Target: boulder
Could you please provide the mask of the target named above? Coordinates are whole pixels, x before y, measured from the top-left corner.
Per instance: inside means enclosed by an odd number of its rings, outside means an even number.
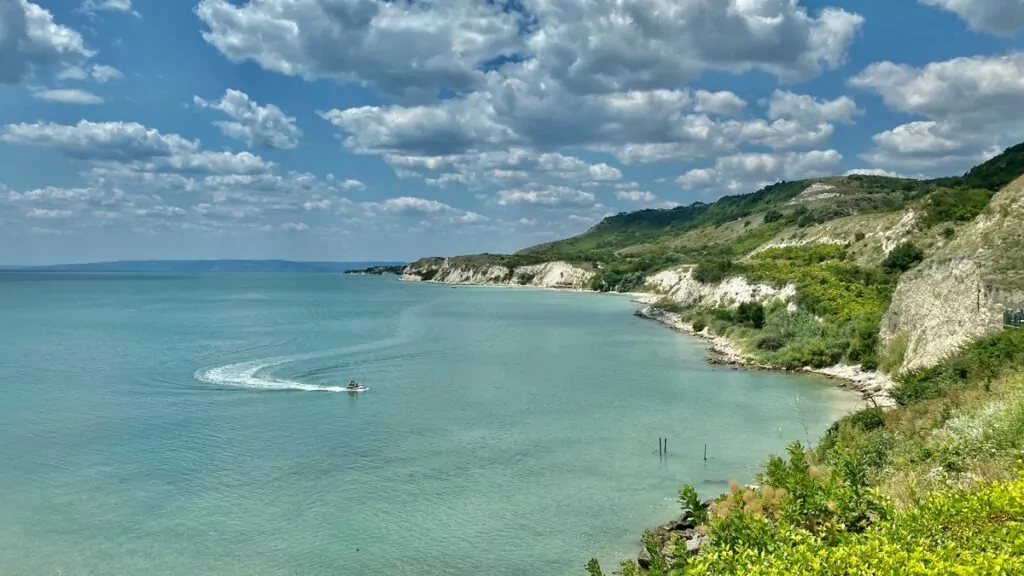
[[[685,541],[686,549],[689,554],[694,555],[698,554],[706,542],[707,540],[705,536],[699,534],[698,533]]]
[[[640,567],[646,570],[650,568],[652,559],[650,554],[646,548],[642,548],[638,555],[637,562]]]

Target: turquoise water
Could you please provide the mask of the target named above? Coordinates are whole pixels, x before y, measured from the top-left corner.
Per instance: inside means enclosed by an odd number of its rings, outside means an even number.
[[[759,462],[792,440],[814,438],[850,404],[846,395],[817,379],[714,368],[704,363],[704,344],[629,315],[634,306],[626,297],[519,290],[404,284],[388,278],[323,275],[218,275],[171,277],[26,276],[0,273],[0,570],[4,574],[284,574],[558,576],[583,574],[582,564],[594,554],[608,563],[636,552],[640,531],[675,512],[674,492],[686,480],[708,494],[724,489],[730,478],[748,480]],[[330,392],[354,377],[370,388],[362,395]],[[657,456],[657,438],[668,437],[668,458]]]

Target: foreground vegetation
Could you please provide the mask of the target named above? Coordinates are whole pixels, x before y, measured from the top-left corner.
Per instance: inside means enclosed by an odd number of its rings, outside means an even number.
[[[734,483],[730,492],[705,505],[698,500],[692,487],[683,487],[680,500],[687,512],[698,518],[709,543],[696,555],[688,555],[684,546],[675,546],[675,565],[653,561],[650,576],[756,575],[1023,574],[1024,566],[1024,329],[1011,329],[985,337],[959,351],[938,366],[899,377],[895,393],[900,405],[891,411],[868,407],[835,423],[813,449],[793,443],[786,458],[770,458],[755,487],[743,488]],[[622,564],[623,575],[640,574],[639,566],[630,561]],[[592,576],[602,572],[594,560],[587,567]],[[647,539],[652,555],[658,551],[653,540]]]

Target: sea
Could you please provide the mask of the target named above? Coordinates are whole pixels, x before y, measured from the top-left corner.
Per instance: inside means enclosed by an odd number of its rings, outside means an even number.
[[[689,482],[707,497],[727,489],[729,481],[751,482],[764,460],[793,441],[814,442],[831,422],[854,406],[849,394],[816,377],[736,370],[707,364],[705,343],[631,315],[636,306],[628,296],[405,283],[394,278],[308,273],[138,274],[1,272],[0,294],[0,575],[121,575],[583,576],[585,561],[596,556],[608,571],[638,552],[641,532],[677,514],[676,491]],[[360,394],[341,390],[352,379],[369,388]],[[659,455],[660,438],[667,441],[667,454]]]

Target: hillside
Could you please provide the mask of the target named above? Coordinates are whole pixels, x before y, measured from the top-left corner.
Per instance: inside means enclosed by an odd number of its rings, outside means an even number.
[[[490,254],[417,260],[405,270],[404,279],[461,284],[526,285],[600,291],[645,292],[662,307],[678,314],[696,332],[729,338],[751,362],[781,368],[857,365],[870,371],[880,366],[891,372],[934,363],[957,346],[998,326],[1003,307],[1024,304],[1014,285],[1018,280],[1014,256],[994,247],[1019,241],[1020,187],[1008,186],[1024,172],[1024,143],[1012,148],[961,176],[924,181],[857,175],[777,183],[751,194],[725,197],[713,203],[619,214],[606,219],[579,236],[521,250],[511,255]],[[968,317],[959,292],[940,286],[962,285],[961,276],[985,275],[974,310],[984,301],[985,314]],[[971,327],[952,338],[942,326],[962,321]],[[738,307],[745,303],[758,307],[754,322]],[[985,255],[987,264],[971,264],[976,253]],[[927,271],[943,277],[943,282],[928,280]],[[934,286],[931,294],[920,286]]]
[[[439,282],[542,286],[609,291],[640,291],[651,305],[637,313],[708,338],[724,360],[780,369],[808,369],[857,380],[863,393],[877,403],[838,421],[814,447],[793,444],[785,458],[772,457],[750,487],[734,482],[730,492],[705,501],[691,486],[680,490],[681,517],[644,535],[638,560],[621,563],[623,576],[673,576],[909,573],[923,574],[1024,574],[1024,375],[1024,328],[1004,327],[1004,318],[1020,318],[1024,300],[1024,150],[1023,143],[960,176],[923,181],[855,175],[776,184],[751,194],[666,210],[648,210],[611,216],[581,235],[510,254],[423,259],[405,268],[404,279]],[[592,576],[605,574],[595,560],[585,567]]]

